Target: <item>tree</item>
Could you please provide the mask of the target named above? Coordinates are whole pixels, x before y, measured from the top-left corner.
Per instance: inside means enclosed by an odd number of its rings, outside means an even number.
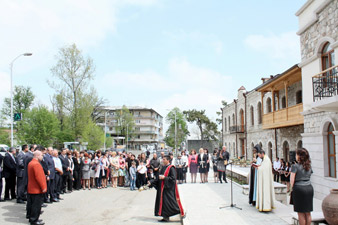
[[[83,133],[83,137],[82,140],[89,143],[87,147],[90,149],[98,149],[102,147],[104,142],[104,132],[101,128],[91,121],[90,121],[85,128]]]
[[[127,138],[133,137],[134,130],[135,126],[135,122],[133,114],[131,114],[128,108],[124,105],[123,106],[121,110],[116,110],[116,124],[115,128],[116,134],[120,136],[125,136],[123,137]],[[128,137],[127,136],[127,129],[128,131]]]
[[[222,119],[223,121],[222,115],[222,111],[217,111],[216,113],[218,117],[219,117],[221,118],[217,118],[216,121],[218,124],[222,124]],[[226,105],[227,107],[227,102],[224,100],[221,101],[222,105],[222,109],[221,107],[222,110]]]
[[[10,146],[10,137],[9,133],[5,131],[2,129],[0,129],[0,142],[1,144],[5,144],[9,146]]]
[[[22,121],[18,122],[20,124],[20,128],[17,133],[17,137],[20,143],[28,143],[32,144],[35,143],[47,146],[51,145],[55,142],[59,128],[58,120],[54,113],[48,110],[47,106],[40,105],[25,113],[25,117]]]
[[[80,100],[84,95],[84,90],[89,85],[89,81],[93,79],[94,67],[92,59],[88,57],[85,59],[82,55],[81,51],[77,48],[75,44],[73,44],[60,49],[58,55],[56,56],[57,60],[56,64],[51,70],[53,76],[57,78],[59,82],[48,81],[49,85],[56,90],[57,94],[61,94],[63,97],[63,106],[68,112],[71,119],[71,123],[75,138],[80,139],[83,131],[81,126],[78,126],[79,121],[80,107],[81,102]],[[87,120],[81,122],[87,123]]]
[[[180,110],[180,109],[176,107],[170,111],[167,115],[166,117],[166,121],[169,125],[168,129],[166,132],[164,140],[169,146],[174,148],[175,146],[175,112],[176,114],[176,131],[177,129],[176,136],[176,142],[178,146],[184,141],[186,140],[186,138],[189,134],[189,132],[185,116],[184,115]]]
[[[188,122],[192,122],[191,123],[195,122],[198,127],[199,127],[201,140],[203,146],[203,140],[217,140],[217,135],[219,132],[217,128],[217,124],[214,122],[210,121],[210,120],[205,114],[205,110],[201,110],[199,111],[194,109],[192,110],[183,111],[183,113],[186,117]]]
[[[14,88],[13,99],[13,113],[22,113],[24,114],[32,105],[35,97],[30,87],[19,86],[15,86]],[[2,109],[2,113],[4,117],[8,120],[10,119],[11,115],[11,99],[9,98],[5,98],[4,100],[4,104]]]

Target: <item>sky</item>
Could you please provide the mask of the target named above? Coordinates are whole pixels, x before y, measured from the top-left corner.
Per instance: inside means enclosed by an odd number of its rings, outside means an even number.
[[[205,109],[208,116],[213,120],[217,118],[216,111],[220,111],[222,99],[231,102],[237,95],[238,88],[243,86],[249,91],[261,84],[261,78],[280,73],[300,62],[300,41],[296,33],[298,29],[298,19],[294,14],[307,0],[240,0],[236,1],[224,0],[68,0],[51,1],[40,0],[0,0],[0,25],[1,29],[0,42],[0,105],[4,98],[10,96],[10,64],[15,57],[26,52],[34,53],[31,57],[20,57],[13,64],[13,85],[21,85],[31,87],[36,98],[35,105],[43,104],[51,107],[50,99],[54,92],[47,84],[47,80],[53,79],[50,69],[56,64],[56,56],[60,48],[75,43],[85,57],[93,58],[95,68],[95,77],[87,88],[95,87],[99,95],[107,100],[108,106],[140,106],[152,108],[165,117],[169,110],[178,106],[181,110],[196,109]]]

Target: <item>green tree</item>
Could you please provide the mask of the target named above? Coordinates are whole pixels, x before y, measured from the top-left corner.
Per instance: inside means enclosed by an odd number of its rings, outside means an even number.
[[[94,150],[98,149],[102,147],[104,142],[104,132],[101,127],[97,126],[96,124],[91,121],[87,124],[87,125],[84,130],[83,135],[82,141],[87,142],[88,142],[88,149],[94,149]]]
[[[169,126],[166,132],[164,140],[168,146],[175,148],[175,114],[176,112],[176,143],[178,147],[182,142],[186,140],[186,138],[189,134],[189,132],[186,119],[184,115],[180,110],[180,109],[176,107],[170,111],[167,115],[166,117],[166,121],[169,125]]]
[[[15,86],[14,88],[13,99],[13,113],[23,113],[23,114],[28,110],[29,110],[33,103],[35,97],[30,87],[19,86]],[[5,98],[2,110],[2,115],[8,120],[10,119],[11,113],[11,99],[9,98]]]
[[[0,142],[1,144],[5,144],[9,146],[10,146],[10,137],[9,133],[5,131],[2,129],[0,129]]]
[[[94,68],[93,62],[91,58],[83,58],[81,51],[77,48],[75,44],[73,44],[60,49],[58,55],[56,56],[57,62],[55,66],[51,70],[53,77],[57,78],[57,81],[48,81],[49,85],[57,91],[57,95],[62,95],[63,99],[63,108],[67,110],[70,118],[72,130],[74,131],[74,135],[76,139],[81,139],[83,131],[83,126],[81,125],[89,122],[89,120],[83,121],[83,115],[81,115],[81,100],[85,94],[84,90],[86,89],[89,83],[93,78]],[[80,121],[83,123],[79,125]]]
[[[25,113],[25,118],[19,122],[20,128],[17,133],[17,137],[20,143],[34,143],[41,144],[45,146],[51,145],[55,142],[59,128],[58,120],[54,113],[48,110],[47,106],[40,105]]]
[[[222,111],[217,111],[216,113],[218,117],[217,119],[216,117],[216,121],[218,124],[222,124]],[[222,105],[221,109],[223,109],[226,105],[227,107],[227,102],[224,100],[221,101]]]
[[[121,110],[116,110],[116,123],[115,130],[117,134],[117,135],[126,137],[127,139],[127,129],[128,131],[128,138],[132,138],[134,134],[135,122],[134,117],[132,113],[130,113],[129,109],[124,105]]]
[[[191,123],[195,122],[198,127],[200,131],[200,139],[202,142],[202,146],[203,144],[203,140],[217,140],[217,134],[219,133],[218,128],[216,123],[211,121],[205,114],[205,110],[201,110],[199,111],[194,109],[192,110],[183,111],[183,113],[186,117],[188,122],[192,122]]]

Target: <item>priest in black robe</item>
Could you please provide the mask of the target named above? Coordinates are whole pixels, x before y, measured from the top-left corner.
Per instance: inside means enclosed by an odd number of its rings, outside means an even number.
[[[154,212],[155,216],[162,216],[163,218],[160,222],[168,222],[170,217],[175,215],[180,214],[182,218],[185,216],[183,208],[180,199],[176,182],[176,170],[174,166],[170,164],[170,156],[163,156],[163,166],[160,171],[158,179],[151,181],[150,185],[154,187],[157,191],[155,206],[155,210]]]

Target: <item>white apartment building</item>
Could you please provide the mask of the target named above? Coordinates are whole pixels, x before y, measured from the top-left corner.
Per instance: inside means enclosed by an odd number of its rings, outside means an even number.
[[[134,117],[135,127],[133,131],[128,131],[133,133],[132,137],[128,141],[128,149],[141,150],[142,147],[153,146],[157,148],[163,147],[164,143],[163,138],[163,117],[153,109],[149,108],[145,108],[136,106],[127,107],[130,112]],[[118,137],[115,127],[117,122],[116,117],[116,112],[122,110],[121,106],[116,107],[104,107],[104,112],[106,112],[106,132],[109,136],[114,137]],[[124,143],[126,144],[126,140]]]

